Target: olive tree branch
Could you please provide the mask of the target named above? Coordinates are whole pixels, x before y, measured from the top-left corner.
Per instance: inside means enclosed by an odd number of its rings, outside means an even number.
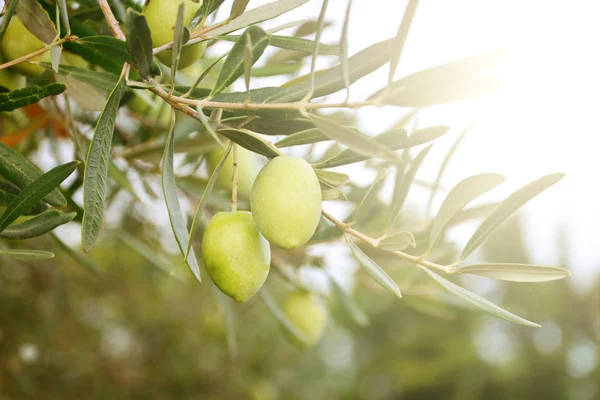
[[[48,44],[42,48],[33,52],[20,57],[13,60],[0,65],[0,70],[7,68],[12,66],[29,60],[48,51],[55,46],[59,46],[66,42],[69,42],[78,40],[78,36],[70,35],[72,36],[65,37],[52,42]]]
[[[107,0],[97,0],[98,3],[104,15],[107,22],[115,37],[125,42],[126,38],[122,30],[119,25],[119,23],[113,13]]]

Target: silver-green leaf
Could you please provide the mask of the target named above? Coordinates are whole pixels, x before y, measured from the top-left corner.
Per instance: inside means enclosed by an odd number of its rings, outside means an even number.
[[[18,260],[25,261],[44,260],[53,258],[54,254],[51,252],[38,250],[16,249],[7,249],[3,250],[0,250],[0,255],[8,256]]]
[[[0,237],[15,240],[22,240],[40,236],[49,232],[61,225],[68,223],[76,216],[75,212],[65,214],[57,210],[51,209],[32,217],[21,223],[8,226],[0,233]]]
[[[144,15],[137,12],[130,8],[127,11],[126,24],[128,29],[127,44],[127,48],[133,59],[134,64],[142,78],[147,78],[151,77],[153,56],[152,47],[152,41],[150,29]]]
[[[469,274],[481,276],[499,280],[518,282],[543,282],[557,280],[570,276],[570,272],[562,268],[551,266],[545,266],[515,263],[487,263],[485,264],[476,264],[460,267],[455,270],[455,274]]]

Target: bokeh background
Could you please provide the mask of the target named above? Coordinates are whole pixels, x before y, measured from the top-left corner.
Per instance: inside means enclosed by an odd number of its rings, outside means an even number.
[[[207,280],[199,286],[180,263],[160,196],[137,205],[126,194],[117,196],[107,216],[107,233],[91,257],[103,275],[92,274],[48,236],[26,244],[34,248],[52,249],[58,255],[54,260],[26,263],[0,258],[0,399],[440,399],[598,399],[600,395],[600,250],[597,231],[600,221],[597,175],[600,166],[596,153],[599,131],[597,120],[600,60],[598,54],[600,5],[591,1],[553,2],[497,2],[424,0],[420,4],[397,73],[399,77],[421,69],[498,48],[509,49],[509,56],[496,72],[510,79],[508,88],[484,98],[421,110],[409,128],[448,124],[453,129],[437,142],[417,178],[424,183],[433,181],[446,151],[468,123],[474,123],[443,177],[442,186],[449,188],[467,176],[482,172],[500,172],[508,181],[485,198],[485,202],[499,200],[515,189],[545,173],[565,171],[568,177],[523,208],[523,212],[508,222],[472,258],[477,261],[518,262],[557,265],[570,269],[573,276],[563,281],[535,284],[500,283],[482,278],[459,279],[459,283],[510,310],[542,324],[543,328],[533,329],[513,325],[473,309],[432,285],[419,273],[379,253],[370,254],[397,280],[405,298],[395,299],[371,284],[360,273],[351,279],[358,266],[341,245],[319,245],[310,251],[321,264],[304,265],[297,274],[317,291],[328,293],[323,271],[334,276],[368,318],[369,324],[357,325],[335,298],[327,303],[331,318],[323,341],[312,349],[300,350],[288,342],[277,322],[257,298],[239,306],[218,293]],[[395,35],[406,1],[355,0],[350,20],[350,53]],[[394,125],[406,111],[387,107],[358,111],[356,121],[364,132],[376,134]],[[411,192],[405,218],[409,221],[432,217],[443,199],[443,189],[428,210],[428,189],[418,185]],[[346,1],[331,0],[323,42],[335,44],[340,35]],[[388,71],[384,68],[352,86],[351,98],[362,99],[386,83]],[[322,2],[313,0],[290,14],[264,24],[270,28],[295,19],[314,19]],[[376,172],[361,164],[340,168],[351,176],[353,191],[371,182]],[[392,176],[377,200],[370,204],[363,223],[378,219],[377,211],[390,202]],[[459,249],[475,228],[476,222],[466,222],[448,233]],[[282,298],[290,286],[276,273],[266,283],[275,300]],[[79,233],[74,223],[57,232],[65,242],[78,247]],[[330,202],[325,208],[342,218],[350,211],[342,202]],[[39,165],[55,163],[47,158],[48,144],[43,142],[37,154]],[[260,77],[253,85],[281,84],[281,80]],[[73,154],[68,141],[63,141],[65,160]],[[337,59],[324,57],[319,67],[336,64]],[[219,54],[224,47],[210,47],[208,55]],[[227,17],[227,2],[217,20]],[[268,1],[251,0],[250,8]]]

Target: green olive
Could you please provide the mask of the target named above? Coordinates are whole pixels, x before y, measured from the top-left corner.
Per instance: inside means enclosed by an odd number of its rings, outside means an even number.
[[[202,245],[202,257],[210,277],[217,287],[224,293],[238,302],[244,302],[254,295],[261,287],[266,279],[270,268],[270,247],[268,243],[256,228],[251,214],[245,210],[235,212],[219,212],[210,221],[204,233]]]
[[[284,249],[293,249],[304,245],[312,236],[316,229],[320,218],[322,201],[319,181],[313,169],[305,160],[295,157],[280,156],[273,159],[260,171],[254,183],[251,195],[251,209],[256,225],[261,233],[273,244]]]
[[[25,27],[21,20],[17,15],[13,15],[7,28],[0,44],[0,49],[5,60],[11,61],[31,53],[45,47],[45,43],[39,39]],[[33,77],[41,75],[46,70],[42,66],[26,62],[22,62],[12,67],[19,73]],[[29,60],[31,61],[51,62],[50,52],[48,51]]]
[[[238,195],[245,198],[249,198],[253,185],[260,168],[256,154],[238,145],[237,167],[238,177]],[[233,170],[233,152],[230,153],[221,169],[217,179],[217,185],[224,189],[231,190]],[[212,173],[224,154],[224,150],[220,146],[210,151],[207,155],[207,160],[209,172]]]
[[[295,338],[292,339],[294,343],[306,346],[312,346],[319,342],[325,330],[327,319],[327,311],[317,296],[307,291],[294,291],[289,294],[285,300],[283,310],[286,316],[289,320],[304,336],[306,343],[301,343]]]
[[[136,113],[144,115],[155,120],[157,120],[168,126],[170,122],[171,114],[171,107],[162,100],[146,102],[146,101],[134,91],[131,99],[128,103],[129,108]]]
[[[25,77],[22,75],[13,73],[7,69],[2,69],[0,72],[0,92],[11,91],[21,88],[25,87]],[[0,64],[2,61],[0,58]]]
[[[151,32],[153,46],[157,47],[173,41],[174,27],[176,20],[178,8],[182,1],[170,0],[149,0],[143,10]],[[191,65],[202,56],[206,47],[206,40],[205,42],[183,47],[180,56],[178,69],[182,69]],[[202,6],[202,2],[196,3],[190,0],[183,0],[184,4],[184,21],[185,25],[189,24],[197,11]],[[170,50],[159,53],[157,56],[159,60],[168,66],[172,64],[172,52]]]
[[[62,56],[65,62],[70,65],[76,67],[85,69],[89,69],[90,65],[89,62],[79,55],[78,54],[66,51],[62,51]]]

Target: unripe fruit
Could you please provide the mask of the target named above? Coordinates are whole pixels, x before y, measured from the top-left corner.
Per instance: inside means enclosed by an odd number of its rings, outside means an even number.
[[[319,342],[325,330],[327,319],[327,311],[323,305],[315,295],[307,291],[296,291],[289,294],[286,299],[283,308],[284,313],[288,319],[303,335],[307,343],[300,343],[294,336],[293,341],[297,344],[307,346],[312,346]]]
[[[173,41],[174,32],[178,8],[182,1],[170,0],[149,0],[144,9],[144,13],[151,32],[153,46],[158,47],[162,45]],[[183,47],[180,54],[178,69],[182,69],[191,65],[201,57],[206,47],[206,42]],[[184,24],[188,25],[197,11],[202,6],[202,2],[196,3],[190,0],[183,0],[184,4]],[[159,60],[168,66],[171,66],[172,60],[172,52],[169,50],[159,53],[157,56]]]
[[[256,154],[238,145],[237,161],[238,185],[238,195],[245,198],[249,198],[253,185],[260,168]],[[222,188],[230,191],[232,186],[233,166],[233,151],[231,151],[221,169],[217,179],[217,185]],[[225,153],[224,149],[219,146],[207,153],[207,160],[209,173],[212,173]]]
[[[319,181],[313,169],[305,160],[295,157],[280,156],[273,159],[261,170],[256,179],[251,194],[251,209],[256,225],[261,233],[273,244],[284,249],[292,249],[304,245],[312,236],[316,229],[320,218],[322,201]]]
[[[171,108],[168,104],[161,100],[148,103],[134,92],[132,97],[128,104],[129,108],[136,113],[141,114],[153,119],[160,121],[164,125],[168,126],[171,118]]]
[[[78,54],[66,51],[62,51],[62,56],[65,62],[69,65],[76,67],[85,69],[89,69],[90,65],[89,64],[84,58],[79,55]]]
[[[251,214],[246,211],[219,212],[210,221],[204,233],[202,245],[202,257],[210,277],[217,287],[224,293],[240,303],[249,299],[260,289],[267,277],[270,266],[270,248],[269,244],[256,228]]]
[[[22,75],[12,73],[7,69],[2,69],[0,72],[0,93],[8,91],[12,91],[21,88],[25,87],[25,77]],[[0,64],[4,62],[0,58]]]
[[[0,44],[0,49],[5,60],[11,61],[31,53],[45,47],[45,43],[39,39],[25,27],[21,20],[17,15],[13,15],[7,28]],[[16,64],[13,68],[20,73],[26,75],[34,77],[40,75],[45,71],[44,67],[27,62]],[[46,52],[29,60],[30,61],[51,62],[50,51]]]

